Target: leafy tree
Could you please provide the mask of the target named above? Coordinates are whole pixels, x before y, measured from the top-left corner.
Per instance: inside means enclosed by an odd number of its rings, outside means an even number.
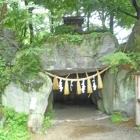
[[[113,1],[105,0],[97,0],[102,4],[103,4],[112,10],[116,15],[116,20],[117,24],[123,27],[125,27],[130,28],[132,24],[133,24],[138,20],[140,19],[140,1],[138,0],[124,0],[126,1],[120,0],[111,0]]]

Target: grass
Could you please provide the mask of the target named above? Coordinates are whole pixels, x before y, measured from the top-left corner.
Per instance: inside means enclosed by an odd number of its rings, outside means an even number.
[[[123,117],[121,112],[114,112],[110,117],[111,122],[115,123],[116,124],[123,122],[127,122],[129,119],[127,117]]]
[[[4,113],[5,118],[6,116],[6,121],[3,129],[1,126],[0,131],[0,140],[29,140],[31,138],[32,134],[32,133],[29,132],[27,128],[28,115],[27,115],[23,113],[19,113],[15,112],[15,110],[11,108],[3,107],[0,104],[0,111],[1,109]],[[50,119],[55,117],[54,112],[53,110],[51,111],[46,114],[45,115],[44,119],[43,128],[41,133],[45,133],[46,132],[46,128],[50,127],[51,125],[52,127],[52,124],[50,120]]]

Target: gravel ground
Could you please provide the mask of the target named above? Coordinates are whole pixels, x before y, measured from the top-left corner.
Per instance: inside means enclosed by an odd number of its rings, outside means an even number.
[[[126,123],[124,123],[117,125],[110,122],[109,116],[103,113],[98,110],[93,106],[83,106],[81,105],[77,106],[68,104],[68,105],[61,106],[58,104],[54,107],[56,116],[54,120],[52,120],[53,124],[53,126],[52,126],[46,130],[46,135],[34,134],[31,140],[140,140],[140,130],[137,130],[133,127],[135,127],[135,122],[134,118],[130,119],[130,121]]]

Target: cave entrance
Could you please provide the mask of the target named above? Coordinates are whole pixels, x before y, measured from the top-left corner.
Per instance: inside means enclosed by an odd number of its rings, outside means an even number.
[[[95,117],[100,112],[97,107],[97,102],[99,97],[98,96],[98,89],[94,90],[93,89],[93,93],[89,94],[86,92],[86,88],[85,89],[85,92],[78,95],[76,94],[77,86],[75,81],[73,84],[72,90],[70,90],[70,94],[69,95],[65,95],[63,89],[60,93],[60,90],[54,90],[53,93],[53,109],[55,110],[56,118],[56,119],[61,120],[71,120],[86,119]],[[85,77],[85,73],[83,73],[79,75],[79,78]],[[77,76],[73,74],[74,75],[70,75],[71,77],[69,78],[74,78]],[[88,73],[89,76],[95,74],[93,73]],[[85,80],[85,87],[88,87],[87,86],[87,82]],[[97,78],[95,78],[96,83],[97,85]],[[63,87],[64,87],[65,83],[62,83]],[[82,85],[82,81],[81,80],[80,85]],[[92,85],[93,84],[92,82],[92,78],[91,81]],[[69,85],[71,84],[69,81]],[[70,85],[69,87],[71,88]]]
[[[55,99],[53,101],[53,107],[55,111],[56,119],[61,120],[78,120],[91,118],[95,117],[95,113],[96,115],[98,111],[96,104],[95,106],[95,103],[93,103],[91,95],[90,97],[87,96],[89,95],[85,93],[85,94],[78,95],[77,94],[75,98],[72,98],[65,95],[62,95],[62,93],[58,93],[59,92],[54,91],[54,94],[53,92]],[[56,97],[55,93],[56,94],[57,94],[57,99]]]

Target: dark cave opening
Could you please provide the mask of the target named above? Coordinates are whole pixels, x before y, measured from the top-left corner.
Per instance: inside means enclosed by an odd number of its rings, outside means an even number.
[[[78,107],[78,108],[83,107],[93,107],[97,109],[98,109],[97,106],[97,102],[99,98],[98,93],[98,89],[92,91],[94,92],[90,94],[88,93],[87,92],[87,82],[85,79],[85,91],[83,93],[79,94],[76,93],[77,89],[76,82],[73,82],[73,86],[71,88],[71,83],[69,80],[69,87],[70,93],[69,95],[65,95],[64,92],[65,81],[62,81],[63,89],[62,91],[58,90],[54,90],[53,93],[53,105],[54,109],[61,109],[65,107],[65,106]],[[79,78],[83,78],[87,76],[86,75],[85,73],[78,73]],[[72,74],[67,78],[76,78],[76,74]],[[90,72],[92,73],[88,73],[88,76],[90,76],[96,73],[94,72]],[[95,77],[95,82],[98,87],[97,78],[98,77]],[[92,86],[93,84],[93,83],[92,79],[90,79],[91,83]],[[81,89],[82,87],[82,81],[80,81]],[[59,80],[58,80],[59,82],[61,81]],[[67,76],[62,76],[65,77]]]

